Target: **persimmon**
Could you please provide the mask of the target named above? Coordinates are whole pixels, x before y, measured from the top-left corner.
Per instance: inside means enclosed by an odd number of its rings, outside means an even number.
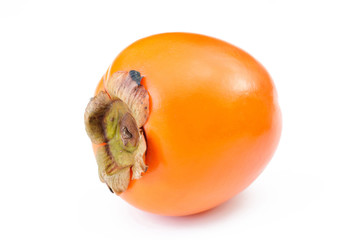
[[[87,132],[92,141],[99,169],[100,180],[107,184],[110,190],[132,205],[142,210],[161,215],[178,216],[193,214],[210,209],[228,200],[249,186],[263,170],[273,155],[280,139],[281,129],[281,113],[278,105],[276,89],[270,76],[262,65],[246,52],[228,43],[208,36],[186,33],[164,33],[140,39],[123,50],[114,60],[102,78],[96,89],[95,97],[90,101],[85,114],[85,121]]]

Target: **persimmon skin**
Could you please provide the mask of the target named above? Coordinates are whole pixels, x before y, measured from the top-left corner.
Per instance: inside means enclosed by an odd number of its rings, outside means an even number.
[[[244,51],[226,42],[202,35],[186,33],[166,33],[152,36],[138,40],[120,53],[109,67],[102,80],[110,77],[114,72],[136,70],[144,76],[141,82],[149,92],[151,102],[149,119],[144,126],[147,142],[146,162],[148,169],[141,179],[131,181],[128,189],[119,196],[132,205],[142,210],[157,214],[171,216],[182,216],[198,213],[212,208],[228,200],[249,186],[263,170],[273,155],[280,139],[281,129],[281,113],[278,105],[276,89],[270,76],[261,64]],[[104,89],[101,80],[95,93]]]

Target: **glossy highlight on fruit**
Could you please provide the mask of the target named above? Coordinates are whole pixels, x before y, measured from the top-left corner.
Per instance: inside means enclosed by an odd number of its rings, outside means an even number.
[[[136,124],[139,128],[140,135],[144,134],[146,142],[145,163],[148,168],[141,172],[138,179],[130,179],[129,185],[117,194],[130,204],[142,210],[157,214],[171,216],[180,216],[198,213],[214,207],[230,199],[251,184],[267,165],[275,151],[279,141],[281,132],[281,113],[278,105],[276,89],[270,76],[262,65],[246,52],[226,42],[210,37],[197,34],[183,33],[164,33],[141,39],[130,45],[117,56],[104,75],[96,90],[96,94],[111,92],[105,87],[115,83],[110,79],[120,72],[135,74],[140,86],[144,86],[149,96],[149,115],[140,119],[140,115],[133,117],[140,120]],[[100,143],[93,143],[94,151],[98,151]]]

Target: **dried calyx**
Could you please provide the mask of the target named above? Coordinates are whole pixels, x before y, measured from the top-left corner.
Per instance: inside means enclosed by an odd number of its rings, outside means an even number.
[[[100,91],[95,97],[91,99],[85,111],[84,119],[87,133],[93,143],[98,145],[98,149],[96,155],[98,166],[100,180],[108,185],[109,189],[117,194],[119,194],[126,190],[130,181],[130,176],[132,172],[132,179],[139,179],[146,168],[144,160],[144,156],[146,149],[146,143],[142,127],[145,123],[149,114],[149,96],[147,91],[140,83],[141,77],[139,72],[133,70],[128,72],[119,71],[113,74],[108,80],[104,82],[105,91]]]

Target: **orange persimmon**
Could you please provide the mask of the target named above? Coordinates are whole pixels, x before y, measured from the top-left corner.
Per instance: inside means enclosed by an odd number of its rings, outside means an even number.
[[[127,189],[118,195],[132,205],[142,210],[161,215],[178,216],[193,214],[210,209],[228,200],[250,185],[263,170],[273,155],[280,139],[281,127],[281,113],[278,105],[276,89],[270,76],[262,65],[246,52],[228,43],[214,38],[196,34],[184,33],[164,33],[141,39],[130,45],[117,56],[104,75],[96,90],[96,95],[101,91],[110,92],[103,86],[117,71],[129,72],[134,69],[142,75],[141,83],[149,94],[149,116],[143,127],[147,148],[145,156],[146,170],[139,179],[131,179]],[[98,145],[93,144],[95,153]]]

